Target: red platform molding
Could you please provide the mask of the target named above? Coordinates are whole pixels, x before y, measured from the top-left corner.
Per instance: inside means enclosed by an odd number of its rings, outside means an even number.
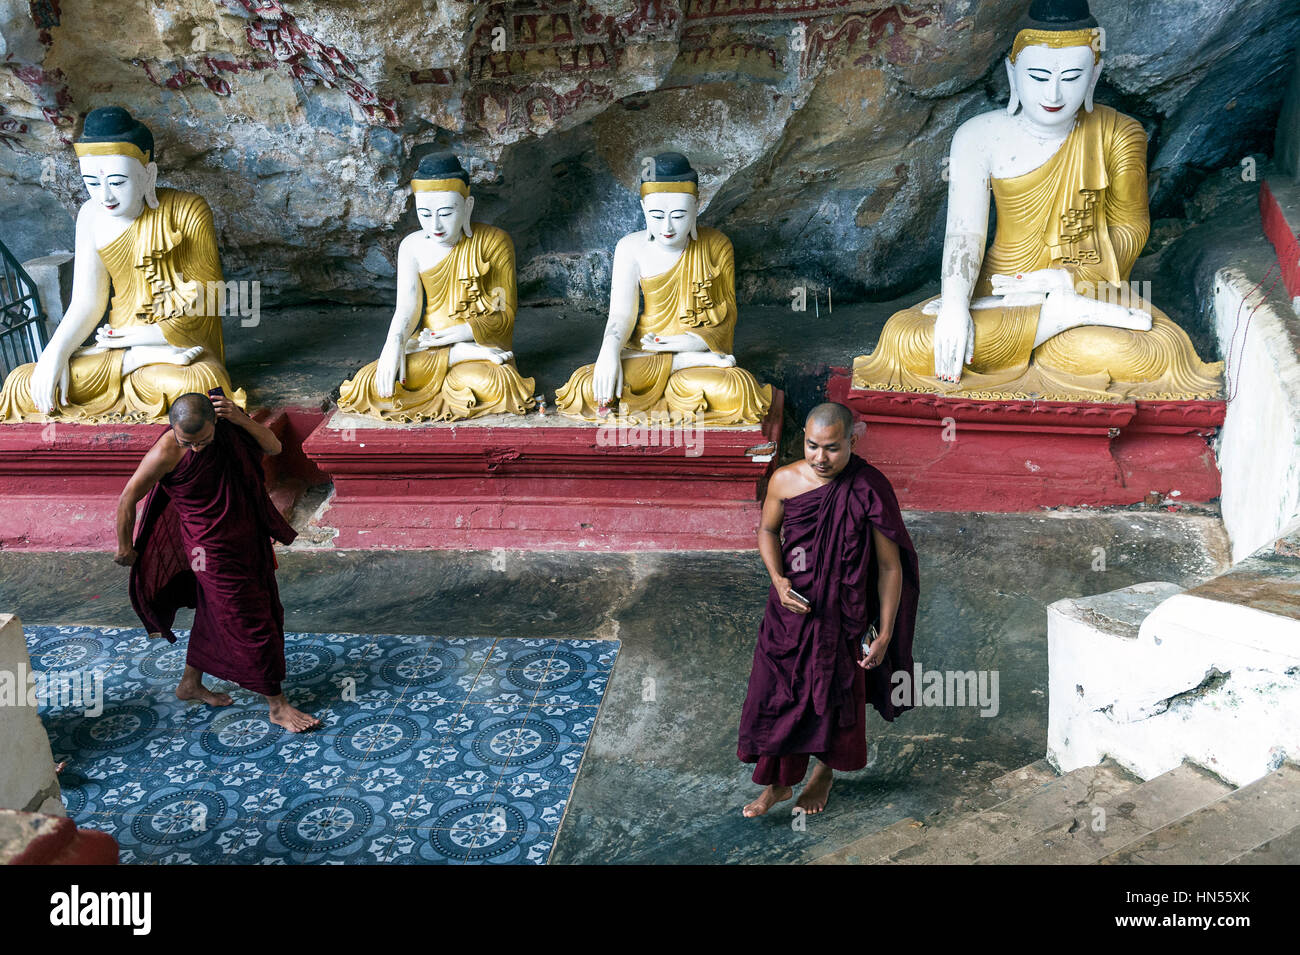
[[[116,425],[83,425],[57,422],[49,423],[0,423],[0,548],[15,550],[116,550],[116,507],[122,490],[147,451],[165,431],[166,424]],[[268,426],[282,441],[284,453],[264,460],[269,492],[283,514],[289,512],[300,489],[324,479],[301,455],[301,438],[324,417],[322,413],[295,409],[255,412],[255,418]]]
[[[1292,213],[1289,217],[1273,188],[1266,181],[1260,188],[1259,200],[1263,230],[1275,248],[1280,265],[1282,278],[1289,296],[1294,300],[1300,297],[1300,221],[1293,221],[1300,217],[1292,204]],[[1296,194],[1293,187],[1291,195]]]
[[[903,508],[940,511],[1023,511],[1045,507],[1126,505],[1142,502],[1151,492],[1178,502],[1206,502],[1220,496],[1220,475],[1209,440],[1223,421],[1226,407],[1223,401],[1089,402],[971,400],[924,394],[852,389],[848,369],[834,367],[827,391],[830,400],[847,404],[867,427],[858,451],[890,478]]]
[[[333,546],[345,548],[527,549],[542,550],[684,550],[749,549],[755,546],[762,495],[779,443],[784,397],[776,390],[770,413],[760,426],[733,428],[657,427],[616,422],[588,424],[552,415],[451,424],[388,425],[341,413],[320,424],[304,443],[304,453],[333,480],[335,493],[313,523],[337,531]]]

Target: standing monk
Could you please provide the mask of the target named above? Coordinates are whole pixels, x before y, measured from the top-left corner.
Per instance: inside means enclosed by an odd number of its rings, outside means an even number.
[[[911,678],[913,633],[919,590],[918,562],[892,487],[884,475],[852,452],[856,441],[852,411],[841,404],[828,403],[814,407],[805,424],[805,460],[777,469],[768,486],[759,533],[759,549],[772,581],[741,718],[738,757],[756,765],[752,779],[767,788],[742,810],[745,817],[757,817],[793,795],[791,787],[804,779],[810,755],[820,760],[795,806],[811,814],[825,809],[834,770],[854,771],[867,765],[866,706],[868,699],[887,721],[910,707],[891,703],[891,678],[896,670]]]
[[[176,399],[169,410],[170,427],[145,456],[120,497],[117,516],[118,551],[115,562],[131,567],[130,594],[134,608],[151,635],[177,640],[171,628],[178,607],[195,607],[185,670],[175,694],[182,700],[196,699],[213,706],[231,705],[231,696],[210,691],[201,684],[205,672],[266,696],[272,721],[294,733],[316,728],[321,721],[290,706],[280,687],[285,674],[283,614],[275,578],[276,563],[270,538],[289,545],[297,535],[271,503],[265,489],[261,455],[281,453],[280,440],[225,396],[216,391],[213,398],[191,392]],[[144,518],[132,544],[138,502],[146,499]]]

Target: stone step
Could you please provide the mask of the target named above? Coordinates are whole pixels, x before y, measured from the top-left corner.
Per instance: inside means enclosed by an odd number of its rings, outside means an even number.
[[[1105,814],[1101,818],[1094,814],[1092,805],[1083,807],[1070,818],[1033,835],[1014,841],[1002,851],[978,861],[985,864],[1090,864],[1160,828],[1219,799],[1233,791],[1230,785],[1198,767],[1185,763],[1174,769],[1096,804]],[[1105,828],[1093,829],[1099,821]]]
[[[1228,864],[1239,865],[1300,865],[1300,827],[1296,827],[1284,834],[1274,838],[1231,860]]]
[[[1300,826],[1300,765],[1288,763],[1275,772],[1243,787],[1196,811],[1158,829],[1100,859],[1098,864],[1220,864],[1228,862]]]
[[[1073,817],[1076,813],[1133,788],[1141,781],[1111,761],[1096,766],[1082,767],[1018,795],[982,812],[955,820],[950,824],[932,829],[928,836],[880,861],[886,864],[970,864],[1003,851],[1011,841],[1023,839]]]
[[[995,806],[1019,794],[1036,788],[1060,776],[1046,759],[1041,759],[1036,762],[1009,772],[993,780],[986,789],[973,798],[965,801],[964,808],[978,812]]]
[[[905,818],[881,830],[863,837],[842,848],[814,860],[809,864],[871,864],[911,845],[924,837],[929,829],[937,828],[911,818]],[[972,800],[977,809],[1001,803],[1021,792],[1035,788],[1058,776],[1045,759],[1011,771],[993,780],[988,789]]]
[[[911,818],[905,818],[887,827],[861,838],[840,849],[818,858],[809,863],[813,865],[869,865],[921,839],[926,828],[925,824]]]

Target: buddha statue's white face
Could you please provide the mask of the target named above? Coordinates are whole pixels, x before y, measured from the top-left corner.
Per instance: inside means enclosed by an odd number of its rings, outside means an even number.
[[[154,196],[157,167],[152,162],[145,166],[133,157],[120,155],[84,156],[78,160],[82,178],[91,199],[101,204],[110,216],[134,219],[141,214],[147,199]],[[156,196],[150,204],[156,207]]]
[[[1055,129],[1071,125],[1080,108],[1091,103],[1091,95],[1101,71],[1101,63],[1096,63],[1092,46],[1079,45],[1056,49],[1041,45],[1024,47],[1014,64],[1009,64],[1010,77],[1026,119],[1038,126]]]
[[[434,242],[447,246],[454,246],[462,236],[469,236],[468,228],[474,203],[473,196],[465,197],[455,191],[441,191],[427,192],[421,191],[414,194],[417,213],[423,231]]]
[[[695,233],[698,208],[698,200],[688,193],[670,192],[650,193],[642,199],[642,206],[645,217],[647,230],[653,241],[671,249],[680,249],[686,246]]]

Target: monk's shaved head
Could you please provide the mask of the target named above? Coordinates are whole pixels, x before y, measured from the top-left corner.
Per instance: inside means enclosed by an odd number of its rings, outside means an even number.
[[[847,439],[852,435],[855,423],[855,419],[851,410],[843,404],[828,402],[819,405],[812,409],[805,420],[805,431],[810,430],[815,426],[821,428],[832,428],[838,426],[840,439]]]
[[[202,431],[206,425],[215,423],[216,415],[214,407],[210,399],[205,395],[197,393],[188,393],[177,398],[172,404],[169,411],[169,421],[172,426],[187,435],[195,435]]]

